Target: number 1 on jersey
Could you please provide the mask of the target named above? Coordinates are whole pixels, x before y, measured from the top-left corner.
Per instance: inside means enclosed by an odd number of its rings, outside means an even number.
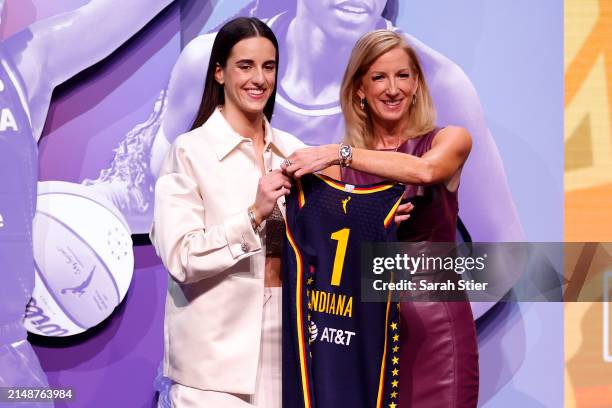
[[[338,241],[336,252],[334,260],[331,282],[331,286],[340,286],[341,279],[348,240],[350,232],[350,229],[344,228],[331,234],[330,238],[334,240]]]

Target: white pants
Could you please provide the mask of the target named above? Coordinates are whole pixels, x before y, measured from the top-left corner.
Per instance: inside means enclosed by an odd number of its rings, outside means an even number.
[[[264,293],[264,301],[260,355],[257,374],[255,395],[241,395],[214,391],[202,390],[173,383],[170,390],[170,398],[173,408],[250,408],[254,407],[265,408],[281,408],[282,404],[281,395],[281,379],[282,363],[281,359],[282,345],[281,339],[282,331],[281,323],[282,319],[282,302],[281,295],[282,291],[280,287],[266,287]]]

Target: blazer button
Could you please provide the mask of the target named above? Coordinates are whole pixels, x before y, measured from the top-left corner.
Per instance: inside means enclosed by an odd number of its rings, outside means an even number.
[[[241,244],[241,250],[246,253],[247,252],[249,251],[249,246],[247,242],[243,241]]]

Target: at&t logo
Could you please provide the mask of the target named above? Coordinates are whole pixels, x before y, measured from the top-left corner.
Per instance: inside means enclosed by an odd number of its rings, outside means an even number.
[[[350,346],[351,341],[356,332],[345,330],[337,329],[329,327],[324,327],[319,342],[325,342],[340,345],[346,346]],[[309,344],[313,343],[317,338],[319,333],[318,329],[316,325],[313,321],[310,321],[308,329],[309,333]]]

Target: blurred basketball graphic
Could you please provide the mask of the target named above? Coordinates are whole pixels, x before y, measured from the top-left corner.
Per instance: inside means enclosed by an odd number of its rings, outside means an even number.
[[[126,294],[131,281],[134,264],[131,238],[127,223],[121,214],[112,204],[89,187],[67,182],[49,181],[39,183],[37,209],[33,225],[33,243],[36,272],[34,292],[27,308],[24,324],[27,330],[34,334],[57,337],[77,334],[97,325],[110,315]]]

